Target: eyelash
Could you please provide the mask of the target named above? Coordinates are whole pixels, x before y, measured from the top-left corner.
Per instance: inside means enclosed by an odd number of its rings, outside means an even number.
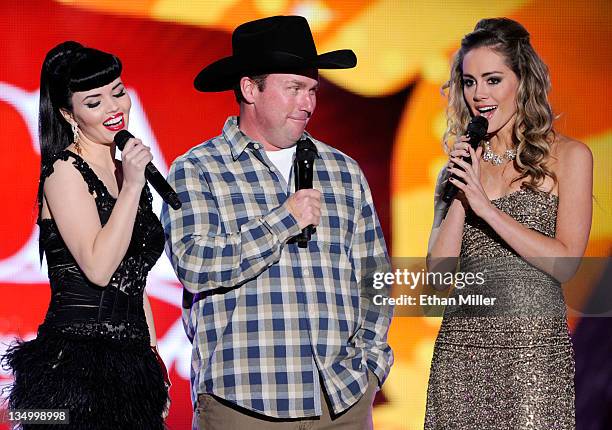
[[[496,85],[500,83],[501,82],[501,78],[495,77],[489,77],[491,78],[487,79],[487,83],[491,85]],[[462,84],[466,87],[470,87],[474,85],[474,80],[470,79],[464,79]]]
[[[93,103],[88,103],[85,105],[91,109],[92,109],[99,106],[100,105],[100,101]],[[126,94],[125,89],[123,89],[118,93],[113,95],[113,97],[118,98],[119,98],[125,95]]]

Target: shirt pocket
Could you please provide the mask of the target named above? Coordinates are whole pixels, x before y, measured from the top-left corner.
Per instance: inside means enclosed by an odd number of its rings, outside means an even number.
[[[319,242],[329,245],[339,245],[344,248],[345,254],[349,252],[355,228],[355,224],[359,211],[360,200],[356,195],[354,190],[346,187],[333,187],[325,186],[320,189],[322,206],[320,223],[317,227],[314,239]]]

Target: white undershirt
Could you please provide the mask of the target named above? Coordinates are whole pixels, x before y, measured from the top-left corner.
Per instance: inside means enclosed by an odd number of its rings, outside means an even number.
[[[293,162],[293,156],[296,150],[296,145],[292,146],[292,147],[275,151],[266,151],[266,155],[283,177],[285,181],[291,190],[289,182],[290,174]]]

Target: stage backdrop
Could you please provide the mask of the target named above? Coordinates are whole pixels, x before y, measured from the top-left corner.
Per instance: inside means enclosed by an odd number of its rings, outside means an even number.
[[[589,144],[595,159],[594,219],[587,255],[608,257],[612,238],[611,149],[612,51],[612,14],[609,1],[483,0],[427,1],[387,0],[221,0],[207,1],[153,0],[127,1],[1,1],[0,6],[0,139],[3,153],[0,162],[0,354],[15,337],[32,338],[48,306],[49,292],[45,266],[41,267],[38,258],[35,197],[39,168],[37,117],[40,68],[45,53],[57,43],[70,39],[117,54],[125,64],[123,77],[133,101],[130,130],[153,148],[155,163],[164,174],[173,160],[191,147],[218,134],[227,116],[238,111],[231,93],[201,94],[193,90],[192,80],[202,66],[231,52],[231,30],[244,21],[277,14],[296,14],[308,17],[320,52],[349,47],[358,54],[358,67],[352,70],[322,72],[317,110],[308,128],[312,134],[358,160],[370,183],[392,256],[424,258],[432,217],[432,194],[436,174],[446,159],[439,144],[444,127],[445,99],[439,89],[449,74],[449,61],[460,40],[482,17],[507,16],[521,21],[532,34],[532,42],[551,69],[553,88],[551,99],[557,115],[556,129]],[[374,416],[376,430],[422,429],[429,364],[440,318],[396,317],[389,338],[397,360],[388,381],[377,398]],[[173,405],[168,420],[169,429],[187,429],[193,412],[189,397],[190,345],[184,334],[180,318],[181,287],[164,255],[152,271],[147,289],[154,310],[160,350],[171,373]],[[610,319],[572,318],[579,369],[590,368],[589,361],[601,356],[597,377],[610,379]],[[579,412],[579,423],[602,422],[611,394],[601,395],[590,384],[591,373],[583,371],[577,380],[579,400],[598,399],[588,412]],[[573,281],[574,303],[586,304],[603,281],[602,269]],[[10,374],[0,372],[0,383],[10,383]]]

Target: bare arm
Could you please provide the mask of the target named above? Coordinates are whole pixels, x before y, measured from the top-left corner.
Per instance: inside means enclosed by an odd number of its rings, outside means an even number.
[[[434,220],[428,243],[428,251],[426,261],[428,271],[433,272],[454,272],[457,266],[458,257],[460,253],[465,217],[465,209],[459,199],[455,199],[451,202],[450,206],[442,200],[443,192],[446,184],[447,170],[447,165],[441,171],[438,176],[434,197]]]
[[[450,206],[441,199],[447,184],[447,179],[450,175],[449,171],[453,166],[452,157],[459,157],[465,155],[464,148],[469,140],[466,136],[462,136],[453,144],[449,155],[451,159],[440,172],[437,179],[434,196],[434,220],[428,243],[428,252],[426,260],[428,271],[455,271],[460,252],[465,218],[465,208],[463,202],[457,198],[451,202]]]
[[[162,373],[167,390],[172,385],[167,368],[157,348],[157,339],[153,315],[149,299],[145,291],[143,294],[143,307],[147,324],[150,337],[150,345],[162,372]],[[170,398],[168,398],[164,412],[164,418],[169,414]]]
[[[530,263],[554,277],[561,282],[565,282],[574,275],[587,244],[591,225],[592,206],[593,160],[589,148],[579,141],[563,141],[563,146],[558,152],[558,165],[556,170],[559,186],[559,203],[557,216],[556,235],[552,238],[524,226],[491,204],[480,184],[478,168],[474,169],[467,164],[462,165],[466,173],[455,172],[467,181],[466,185],[456,182],[464,192],[474,212],[490,225],[496,232],[513,250]],[[470,151],[473,158],[479,159],[474,152]]]
[[[154,319],[150,303],[147,295],[145,291],[143,294],[143,303],[144,311],[149,332],[150,338],[150,346],[157,346],[157,340]]]
[[[124,179],[123,186],[106,226],[101,226],[95,202],[80,174],[72,164],[71,160],[66,161],[58,160],[54,166],[54,173],[47,178],[44,185],[44,197],[61,235],[69,250],[86,277],[93,283],[100,286],[106,286],[125,254],[130,242],[141,191],[144,184],[144,167],[151,158],[149,150],[140,145],[138,149],[133,148],[134,142],[127,142],[128,155],[123,154]]]

